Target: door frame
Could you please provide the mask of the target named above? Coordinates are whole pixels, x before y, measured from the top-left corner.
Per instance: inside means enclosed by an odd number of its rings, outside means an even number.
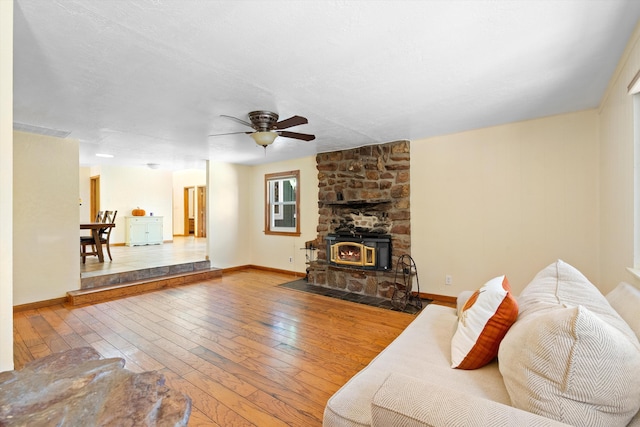
[[[195,188],[193,185],[188,187],[184,187],[183,194],[183,236],[190,236],[189,227],[189,209],[190,195],[189,197],[190,190]],[[194,232],[195,235],[195,229]],[[195,199],[194,202],[195,204]]]
[[[207,186],[201,187],[196,188],[197,195],[196,197],[197,201],[196,208],[197,206],[196,226],[195,235],[198,237],[206,237],[206,194]]]
[[[97,216],[97,214],[100,210],[100,175],[90,176],[90,215],[91,221],[94,221]]]

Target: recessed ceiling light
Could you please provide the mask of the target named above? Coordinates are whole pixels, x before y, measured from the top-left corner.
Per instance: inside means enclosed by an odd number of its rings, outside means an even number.
[[[115,155],[101,153],[97,153],[96,156],[98,157],[109,158],[113,158],[114,156]]]

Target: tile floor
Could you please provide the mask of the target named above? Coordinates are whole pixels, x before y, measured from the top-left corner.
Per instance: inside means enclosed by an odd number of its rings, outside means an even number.
[[[161,245],[133,246],[111,246],[111,253],[114,261],[110,261],[105,247],[105,263],[99,263],[96,256],[87,257],[85,265],[79,258],[81,278],[97,276],[108,274],[119,273],[149,268],[206,260],[206,238],[196,238],[192,236],[173,236],[173,243],[165,243]]]

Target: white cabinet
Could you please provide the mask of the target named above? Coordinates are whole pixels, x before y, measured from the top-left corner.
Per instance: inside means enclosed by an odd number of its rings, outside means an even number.
[[[125,216],[126,223],[125,228],[125,244],[128,246],[144,245],[159,244],[163,244],[163,217],[149,216]]]

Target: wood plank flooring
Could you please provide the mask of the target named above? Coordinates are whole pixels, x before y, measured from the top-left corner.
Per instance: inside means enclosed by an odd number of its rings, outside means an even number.
[[[290,275],[248,269],[226,274],[221,278],[91,305],[79,306],[59,305],[15,313],[14,318],[14,352],[16,370],[32,359],[73,347],[92,346],[104,357],[123,357],[127,368],[137,372],[157,370],[165,374],[167,385],[190,396],[194,405],[188,426],[320,426],[326,401],[333,393],[388,345],[413,319],[411,315],[282,288],[276,285],[294,280]]]

